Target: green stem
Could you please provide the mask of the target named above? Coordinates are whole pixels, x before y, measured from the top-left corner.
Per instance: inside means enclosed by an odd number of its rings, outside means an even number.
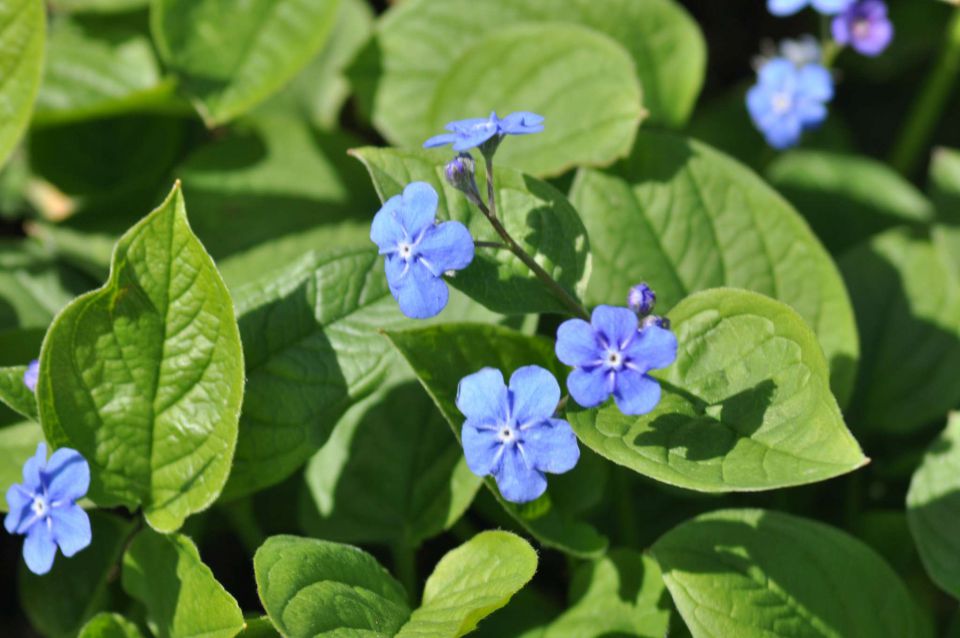
[[[416,604],[417,594],[417,586],[416,559],[415,548],[401,542],[392,545],[392,556],[393,560],[394,574],[404,587],[408,595],[408,599],[412,604]]]
[[[590,316],[586,309],[539,265],[512,237],[501,222],[497,214],[494,181],[493,163],[491,155],[485,154],[487,191],[488,202],[486,206],[481,202],[477,205],[502,239],[506,247],[523,263],[530,269],[533,273],[568,310],[574,315],[589,321]]]
[[[505,249],[509,248],[504,244],[499,242],[485,241],[474,241],[475,246],[479,248]]]
[[[891,153],[890,162],[897,170],[906,175],[912,174],[940,119],[960,70],[960,8],[954,14],[947,27],[945,40],[938,60],[931,70]]]

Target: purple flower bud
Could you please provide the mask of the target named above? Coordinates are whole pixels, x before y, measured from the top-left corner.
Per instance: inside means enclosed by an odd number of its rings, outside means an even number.
[[[893,26],[888,17],[886,4],[881,0],[861,0],[851,5],[833,19],[832,26],[832,32],[834,40],[841,45],[849,45],[861,54],[868,56],[877,56],[885,50],[892,40],[894,32]]]
[[[669,331],[671,323],[668,318],[656,315],[650,315],[642,319],[640,326],[641,331],[651,326],[655,326]]]
[[[656,296],[654,292],[647,283],[643,282],[631,288],[628,295],[628,306],[640,316],[645,316],[650,314],[655,306]]]

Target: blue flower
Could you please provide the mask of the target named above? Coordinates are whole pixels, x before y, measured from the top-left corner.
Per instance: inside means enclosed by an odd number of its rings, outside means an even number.
[[[573,399],[585,407],[594,407],[606,401],[611,394],[621,412],[628,415],[640,415],[650,412],[660,400],[660,385],[646,373],[669,365],[676,359],[677,339],[671,332],[655,324],[638,330],[638,316],[628,309],[601,305],[594,309],[590,323],[580,319],[570,319],[559,326],[555,352],[562,362],[575,368],[567,378],[567,386]]]
[[[447,304],[449,292],[442,276],[445,272],[462,269],[471,263],[474,256],[474,242],[469,232],[463,224],[453,221],[435,224],[438,196],[433,187],[424,182],[414,182],[406,186],[402,194],[390,198],[376,214],[371,227],[371,239],[379,248],[379,253],[386,258],[386,275],[390,290],[405,315],[412,318],[427,318],[437,315]]]
[[[427,140],[424,144],[424,148],[429,148],[453,144],[453,150],[461,151],[480,146],[491,140],[494,147],[507,135],[520,135],[542,132],[544,129],[542,116],[528,112],[515,112],[501,119],[493,111],[488,119],[479,118],[451,122],[444,127],[451,132],[435,136]]]
[[[548,487],[544,472],[559,474],[569,471],[576,465],[580,453],[576,437],[567,421],[552,417],[561,397],[559,384],[550,372],[538,366],[525,366],[514,371],[507,388],[500,370],[486,368],[461,379],[455,404],[467,418],[462,428],[462,441],[467,465],[473,473],[479,476],[493,475],[504,498],[512,502],[521,503],[536,500]]]
[[[39,360],[32,360],[28,366],[24,374],[23,379],[24,384],[33,392],[35,393],[39,375]]]
[[[876,56],[883,52],[889,45],[893,38],[894,32],[893,26],[887,15],[887,5],[881,0],[860,0],[849,7],[839,15],[835,17],[832,23],[832,32],[834,40],[841,45],[850,45],[858,52],[867,56]]]
[[[629,290],[627,302],[629,308],[639,315],[644,316],[649,315],[652,311],[655,305],[656,299],[656,295],[647,283],[640,283]]]
[[[810,4],[820,13],[826,15],[834,15],[846,9],[854,0],[768,0],[767,5],[770,12],[775,15],[780,16],[785,16],[795,14]]]
[[[803,132],[816,127],[827,117],[826,103],[833,98],[833,80],[828,70],[819,64],[809,64],[799,67],[784,58],[775,58],[765,63],[759,70],[758,81],[747,93],[747,107],[755,124],[772,147],[782,149],[795,145],[799,140]]]
[[[23,484],[13,484],[5,494],[9,510],[4,522],[5,529],[12,534],[26,534],[26,539],[23,546],[23,556],[30,571],[42,575],[51,569],[58,545],[65,557],[71,557],[91,543],[91,530],[88,514],[74,503],[86,494],[90,480],[89,465],[80,453],[70,448],[60,448],[47,460],[46,444],[39,443],[35,456],[26,461],[23,468]]]

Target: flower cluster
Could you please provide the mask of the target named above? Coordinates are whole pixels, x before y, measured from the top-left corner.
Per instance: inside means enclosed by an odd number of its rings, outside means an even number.
[[[776,16],[792,15],[810,5],[823,15],[833,16],[831,26],[832,40],[820,48],[812,37],[799,42],[787,41],[782,44],[778,54],[759,61],[757,82],[747,93],[747,108],[754,123],[771,147],[783,149],[796,145],[804,132],[819,126],[828,116],[827,105],[834,97],[834,82],[829,66],[838,47],[849,46],[860,54],[874,57],[883,52],[891,43],[894,31],[884,0],[768,0],[768,10]]]

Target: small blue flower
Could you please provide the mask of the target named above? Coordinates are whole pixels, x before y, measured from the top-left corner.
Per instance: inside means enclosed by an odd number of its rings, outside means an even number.
[[[811,4],[815,10],[824,15],[834,15],[846,9],[854,0],[768,0],[767,5],[770,12],[775,15],[780,16],[785,16],[794,14]]]
[[[775,58],[765,63],[759,70],[757,83],[747,93],[747,106],[753,121],[771,146],[778,149],[783,149],[797,144],[803,132],[821,124],[827,116],[826,104],[833,98],[833,80],[828,70],[819,64],[809,64],[799,67],[784,58]]]
[[[893,26],[887,15],[887,7],[883,0],[860,0],[850,6],[832,21],[832,32],[834,40],[841,45],[849,45],[863,55],[872,57],[881,54],[889,45],[893,39],[894,31]]]
[[[39,360],[32,360],[28,366],[24,374],[23,379],[24,384],[33,392],[35,393],[39,375]]]
[[[91,543],[91,530],[88,514],[75,503],[87,493],[90,480],[90,471],[86,460],[76,450],[65,448],[58,449],[47,461],[46,444],[39,443],[35,456],[26,461],[23,468],[23,484],[13,484],[5,494],[9,510],[4,522],[5,529],[12,534],[26,534],[26,539],[23,546],[23,556],[30,571],[40,575],[50,572],[58,546],[65,557],[71,557]]]
[[[414,182],[406,186],[402,194],[390,198],[376,214],[371,227],[371,239],[379,248],[379,253],[386,258],[386,275],[391,292],[405,315],[412,318],[427,318],[437,315],[447,304],[449,291],[442,277],[444,273],[465,268],[474,258],[474,242],[469,232],[463,224],[453,221],[436,224],[435,220],[438,203],[438,195],[432,186],[424,182]]]
[[[427,140],[424,144],[424,148],[429,148],[453,144],[453,150],[461,151],[480,146],[492,140],[494,147],[507,135],[520,135],[542,132],[544,129],[542,116],[528,112],[515,112],[501,119],[493,111],[488,119],[479,118],[451,122],[444,127],[451,133],[437,135]]]
[[[507,388],[500,370],[485,368],[461,379],[455,404],[467,418],[462,428],[462,442],[467,465],[473,473],[479,476],[493,475],[504,498],[515,503],[529,502],[541,496],[548,486],[544,472],[559,474],[569,471],[576,465],[580,453],[576,437],[567,421],[552,417],[562,395],[558,382],[550,372],[538,366],[525,366],[514,371]]]
[[[601,305],[594,309],[590,323],[580,319],[571,319],[560,325],[557,336],[556,353],[560,361],[575,368],[567,378],[567,386],[573,399],[585,407],[595,407],[607,400],[611,394],[621,412],[628,415],[648,414],[660,400],[660,386],[646,372],[668,366],[676,359],[677,340],[673,333],[654,324],[639,331],[638,316],[628,309]]]
[[[656,300],[655,292],[644,282],[632,287],[628,294],[628,307],[640,316],[645,316],[650,314],[655,306]]]

